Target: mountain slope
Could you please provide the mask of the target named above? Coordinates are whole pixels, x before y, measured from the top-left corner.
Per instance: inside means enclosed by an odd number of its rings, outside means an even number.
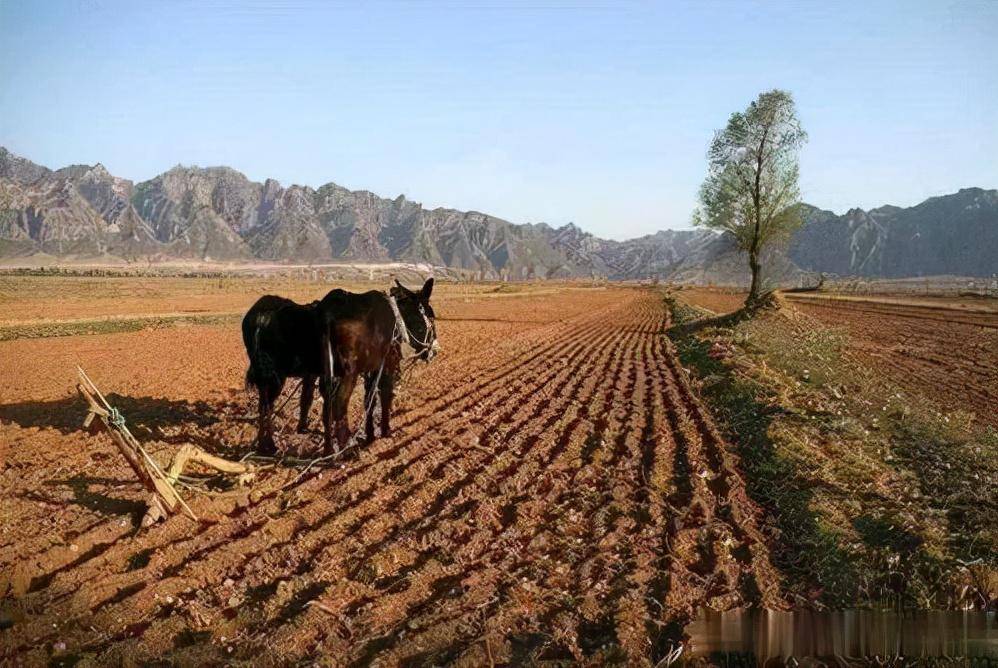
[[[483,213],[440,208],[429,210],[403,196],[387,200],[367,191],[352,191],[332,183],[316,188],[294,185],[285,188],[272,178],[258,184],[230,167],[177,167],[139,184],[112,175],[101,165],[76,165],[53,171],[0,148],[0,257],[45,252],[56,256],[178,258],[236,261],[320,262],[341,261],[424,263],[456,269],[470,277],[513,279],[604,276],[616,279],[656,278],[699,282],[746,283],[748,265],[729,237],[700,230],[668,230],[626,241],[601,240],[571,223],[557,229],[543,223],[518,225]],[[772,282],[795,281],[802,271],[889,277],[936,274],[989,275],[998,271],[998,192],[971,188],[909,208],[883,207],[867,212],[855,208],[842,216],[807,206],[806,223],[783,252],[772,252],[768,268]]]
[[[0,254],[42,252],[58,255],[74,254],[130,256],[155,252],[157,247],[149,225],[139,216],[130,203],[132,182],[114,177],[101,165],[90,166],[74,165],[54,172],[10,153],[0,146]]]
[[[998,271],[998,191],[969,188],[950,195],[931,198],[911,208],[884,206],[868,211],[854,208],[842,216],[812,208],[807,213],[807,225],[795,235],[788,250],[789,257],[803,269],[843,275],[877,276],[894,278],[910,276],[952,274],[959,275],[988,276]]]

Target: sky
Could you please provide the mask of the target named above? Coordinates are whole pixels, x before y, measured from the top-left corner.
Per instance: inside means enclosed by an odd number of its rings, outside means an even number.
[[[402,194],[427,206],[478,210],[518,222],[573,223],[603,237],[624,239],[666,228],[687,228],[706,169],[705,152],[713,133],[763,91],[776,87],[791,91],[810,139],[800,155],[803,200],[840,213],[852,207],[907,206],[966,187],[998,188],[998,2],[660,2],[390,2],[149,2],[0,0],[0,145],[47,167],[102,162],[113,174],[141,182],[175,165],[231,165],[251,178],[318,186],[331,181],[391,198]]]

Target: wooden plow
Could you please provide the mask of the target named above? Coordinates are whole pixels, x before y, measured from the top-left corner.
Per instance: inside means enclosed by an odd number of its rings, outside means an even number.
[[[102,426],[109,434],[114,444],[129,464],[143,485],[150,493],[147,510],[141,522],[141,527],[147,527],[172,514],[182,512],[194,520],[198,518],[176,489],[186,463],[193,461],[215,469],[223,473],[238,475],[238,483],[242,485],[250,481],[256,473],[253,464],[231,461],[214,456],[191,444],[184,445],[175,455],[165,472],[130,432],[121,413],[110,404],[82,368],[77,366],[80,382],[76,387],[88,404],[88,413],[83,423],[83,428],[92,430]]]

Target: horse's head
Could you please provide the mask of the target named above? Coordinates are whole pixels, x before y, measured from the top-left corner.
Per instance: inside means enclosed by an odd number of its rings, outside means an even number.
[[[412,291],[405,287],[397,280],[395,286],[390,289],[390,293],[395,299],[409,335],[409,343],[415,350],[418,358],[428,362],[439,350],[435,327],[435,315],[430,301],[434,280],[431,276],[419,291]]]

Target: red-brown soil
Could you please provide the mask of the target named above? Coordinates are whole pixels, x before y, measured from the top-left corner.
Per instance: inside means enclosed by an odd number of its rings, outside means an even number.
[[[229,456],[240,456],[253,436],[254,395],[241,389],[245,363],[237,325],[184,327],[92,336],[14,340],[0,343],[0,450],[3,522],[0,531],[0,598],[13,626],[0,632],[0,658],[34,664],[85,656],[100,664],[155,660],[182,663],[240,661],[266,665],[317,659],[344,665],[463,664],[512,663],[532,653],[602,663],[602,647],[616,645],[635,664],[663,657],[696,607],[707,603],[722,609],[751,602],[780,606],[779,582],[733,455],[694,396],[663,332],[669,320],[660,294],[651,290],[559,288],[497,298],[441,289],[438,327],[444,353],[412,373],[396,406],[393,437],[379,439],[331,467],[315,469],[299,480],[296,469],[269,470],[241,499],[190,498],[200,524],[179,516],[137,533],[144,494],[105,436],[89,436],[78,430],[85,411],[72,390],[78,362],[124,413],[136,435],[162,459],[186,441]],[[281,442],[299,451],[318,448],[319,435],[293,436],[294,400],[286,411]]]
[[[848,349],[861,359],[868,362],[896,386],[917,392],[947,410],[972,411],[981,423],[998,427],[998,312],[991,311],[989,306],[973,308],[962,302],[958,304],[940,300],[938,304],[931,304],[925,299],[907,301],[896,298],[886,300],[833,298],[809,295],[786,295],[791,305],[828,326],[840,329],[849,336]],[[730,312],[740,307],[744,299],[743,294],[718,290],[685,290],[679,294],[683,300],[719,313]]]

